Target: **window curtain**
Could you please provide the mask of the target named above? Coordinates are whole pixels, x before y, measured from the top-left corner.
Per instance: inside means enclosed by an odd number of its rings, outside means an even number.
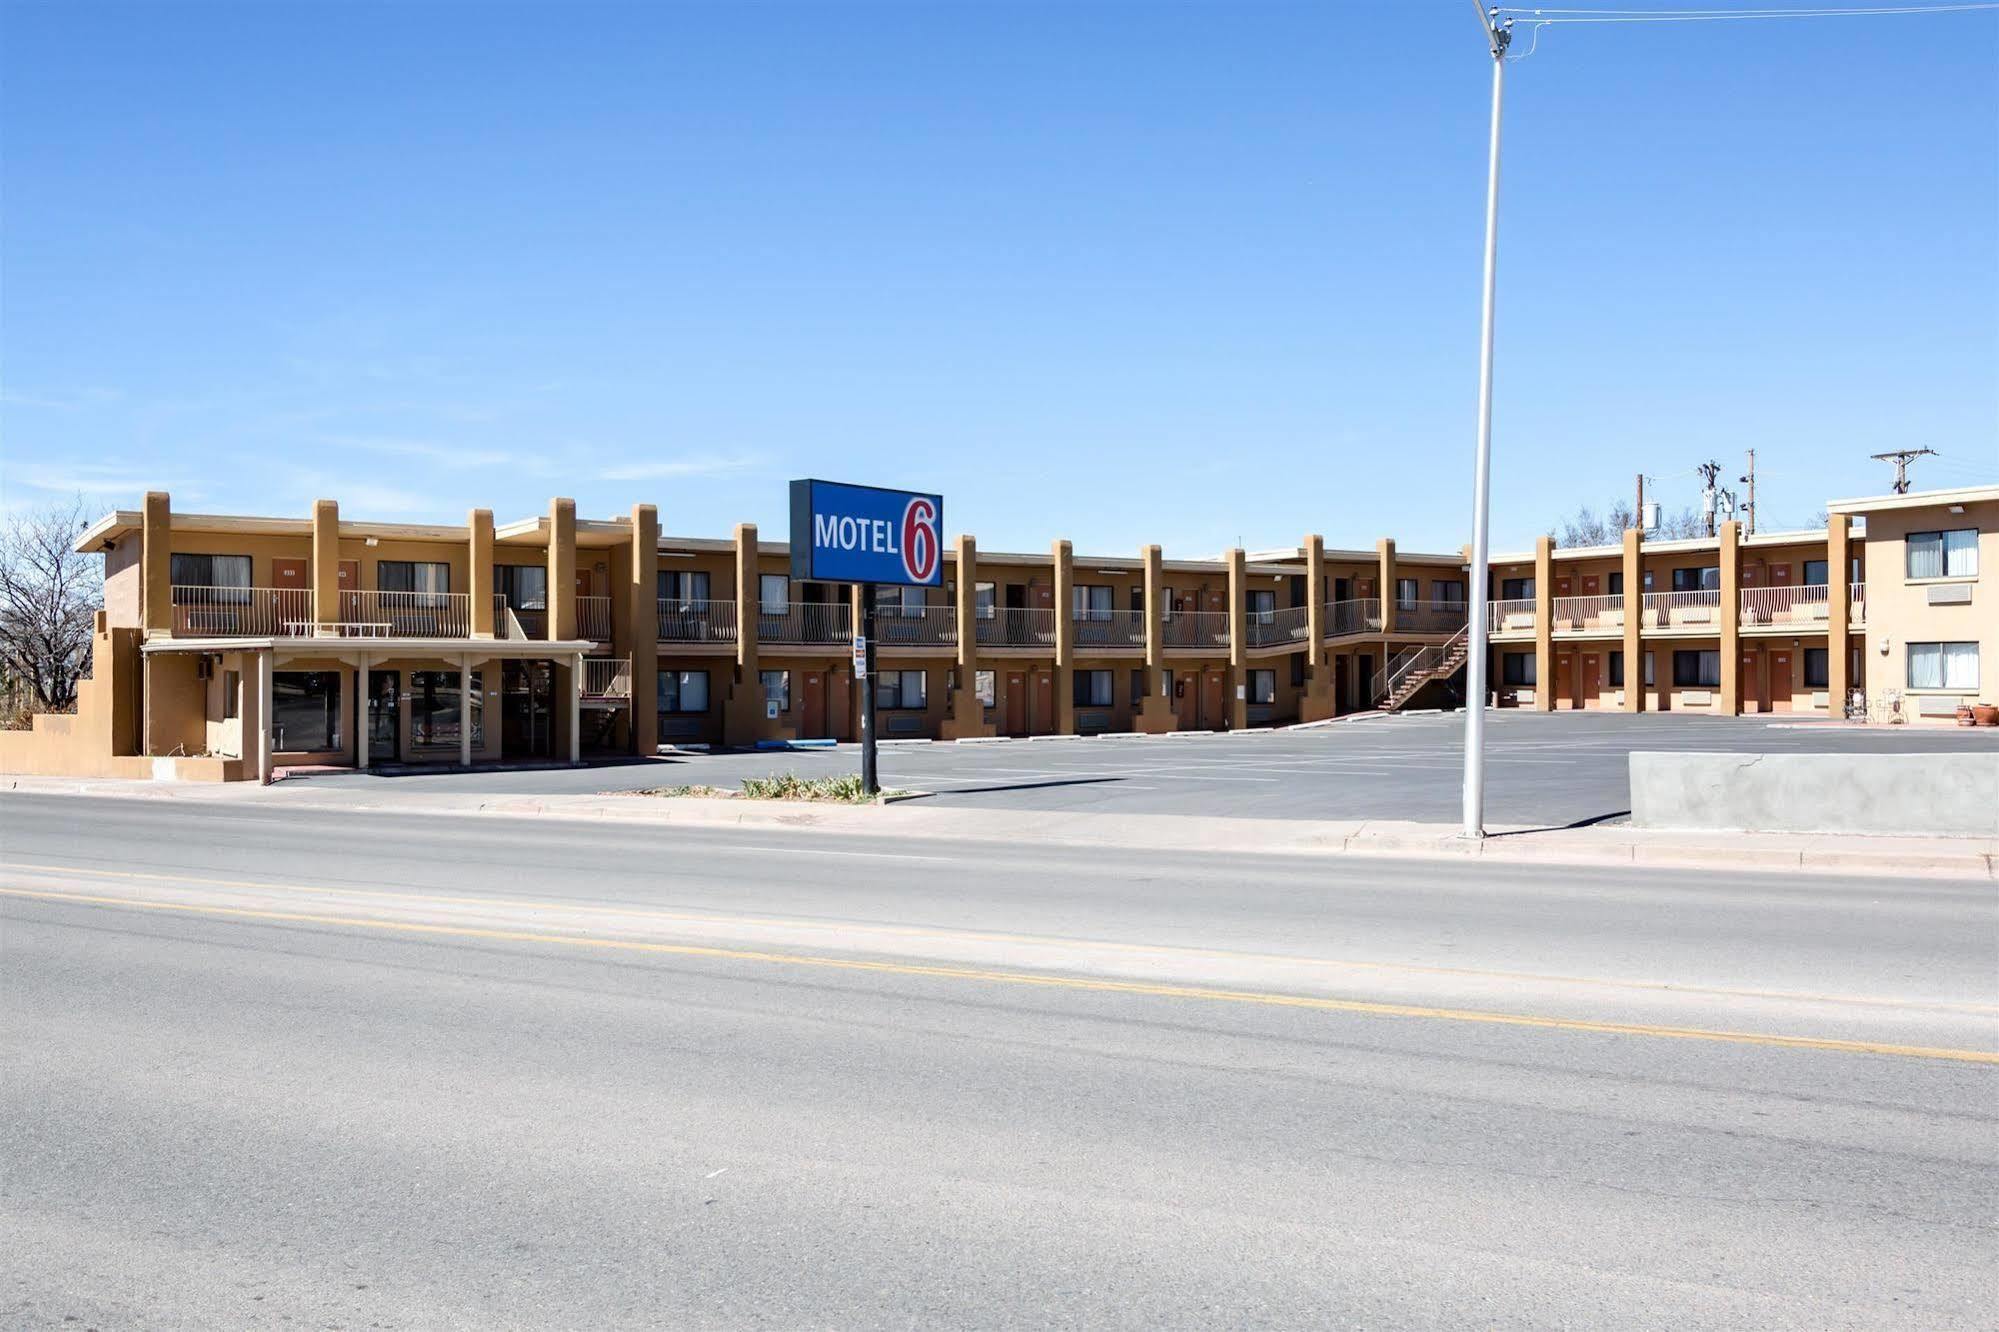
[[[1975,642],[1930,642],[1908,644],[1908,688],[1924,690],[1976,690],[1979,682],[1979,645]]]
[[[1908,538],[1907,551],[1907,577],[1914,579],[1937,578],[1942,577],[1944,572],[1944,546],[1941,534],[1936,533],[1913,534]]]
[[[1947,577],[1972,577],[1978,574],[1978,531],[1974,529],[1961,529],[1943,532],[1943,566]]]

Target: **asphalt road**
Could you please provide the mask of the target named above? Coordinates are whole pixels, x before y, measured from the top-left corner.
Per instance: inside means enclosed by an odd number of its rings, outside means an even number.
[[[1369,718],[1322,728],[1166,739],[1117,738],[1017,741],[994,744],[888,744],[880,750],[885,785],[928,792],[939,805],[1282,818],[1387,818],[1456,824],[1460,816],[1463,716],[1455,713]],[[1776,753],[1855,752],[1940,752],[1999,749],[1999,730],[1951,728],[1776,726],[1769,717],[1732,719],[1679,716],[1495,711],[1488,714],[1487,819],[1496,825],[1566,825],[1617,817],[1629,811],[1628,754],[1634,750],[1707,750]],[[858,750],[844,745],[836,750],[676,755],[649,761],[568,770],[317,775],[290,785],[292,794],[356,789],[509,793],[586,793],[688,784],[735,786],[745,777],[787,772],[814,775],[857,772]]]
[[[1999,1194],[1999,903],[1986,885],[1201,856],[992,847],[789,835],[15,795],[0,796],[0,1191],[0,1324],[10,1327],[1035,1326],[1988,1328],[1999,1297],[1993,1221]]]

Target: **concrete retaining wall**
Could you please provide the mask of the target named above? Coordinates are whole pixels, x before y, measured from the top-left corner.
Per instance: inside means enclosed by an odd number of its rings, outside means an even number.
[[[1763,755],[1701,752],[1631,753],[1630,760],[1632,823],[1641,828],[1912,835],[1999,836],[1999,751],[1969,753]]]

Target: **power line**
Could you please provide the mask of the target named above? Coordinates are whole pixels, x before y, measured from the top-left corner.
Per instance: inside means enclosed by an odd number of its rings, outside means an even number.
[[[1916,15],[1999,10],[1999,0],[1983,0],[1973,3],[1896,6],[1828,7],[1728,10],[1602,10],[1501,7],[1493,12],[1516,17],[1530,25],[1693,22]]]

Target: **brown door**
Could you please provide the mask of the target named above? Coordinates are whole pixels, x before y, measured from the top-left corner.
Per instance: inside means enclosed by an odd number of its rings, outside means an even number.
[[[1554,587],[1553,596],[1558,598],[1570,596],[1572,592],[1572,579],[1568,576],[1561,576],[1554,579]]]
[[[1601,658],[1599,654],[1592,653],[1583,655],[1582,664],[1582,695],[1578,704],[1584,708],[1593,708],[1599,706],[1601,685]]]
[[[1743,712],[1764,712],[1762,689],[1759,670],[1760,656],[1753,650],[1745,650],[1741,653],[1738,677],[1739,710]]]
[[[1554,707],[1558,709],[1573,708],[1575,700],[1573,658],[1570,653],[1556,653],[1555,661]]]
[[[822,672],[810,671],[804,674],[804,684],[801,693],[801,738],[812,739],[826,738],[826,713],[825,676]]]
[[[1005,733],[1011,736],[1023,736],[1027,734],[1026,717],[1026,696],[1025,677],[1020,673],[1008,673],[1006,680],[1006,690],[1004,703]]]
[[[293,558],[273,558],[272,563],[272,582],[274,587],[295,594],[278,598],[277,619],[286,623],[301,622],[314,618],[330,621],[337,617],[335,608],[310,609],[311,582],[309,560]]]
[[[1591,574],[1582,576],[1582,595],[1586,597],[1593,597],[1599,595],[1600,585],[1600,579],[1598,575]]]
[[[310,587],[309,560],[294,558],[273,558],[272,563],[273,585],[278,588],[304,589]]]
[[[1345,655],[1335,657],[1334,668],[1334,692],[1336,709],[1343,712],[1351,710],[1349,695],[1349,660]]]
[[[1774,563],[1769,566],[1770,578],[1770,586],[1788,586],[1790,582],[1790,574],[1791,566],[1787,563]]]
[[[1198,720],[1200,729],[1222,729],[1226,714],[1224,706],[1224,681],[1222,673],[1215,671],[1205,671],[1201,677],[1201,714]]]
[[[1766,692],[1770,710],[1776,712],[1790,712],[1792,705],[1792,654],[1788,651],[1772,651],[1769,657],[1769,686]]]
[[[1030,734],[1043,734],[1052,733],[1055,717],[1053,702],[1053,677],[1050,671],[1038,671],[1033,673],[1033,688],[1028,725]]]
[[[358,560],[340,560],[337,566],[337,590],[344,603],[348,594],[360,591],[360,565]],[[329,611],[323,608],[318,615],[322,620],[330,618]],[[344,615],[344,610],[337,613]]]

